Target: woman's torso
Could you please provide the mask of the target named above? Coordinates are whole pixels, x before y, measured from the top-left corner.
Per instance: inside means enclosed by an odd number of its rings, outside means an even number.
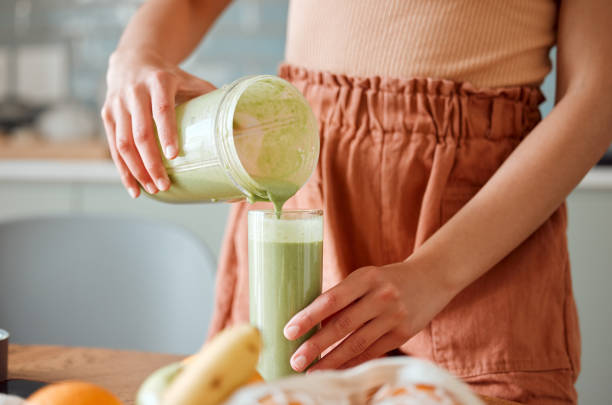
[[[391,1],[369,0],[292,0],[290,4],[286,51],[286,62],[306,68],[356,76],[383,76],[403,78],[418,77],[440,78],[471,83],[479,87],[500,87],[540,83],[551,70],[549,51],[555,41],[557,6],[556,0],[397,0]]]

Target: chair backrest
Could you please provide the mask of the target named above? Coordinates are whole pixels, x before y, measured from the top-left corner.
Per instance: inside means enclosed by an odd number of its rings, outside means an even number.
[[[212,311],[215,259],[203,242],[183,228],[159,222],[128,217],[92,216],[67,216],[24,219],[0,223],[0,327],[11,332],[11,342],[26,344],[53,344],[91,346],[174,353],[194,353],[204,341]]]

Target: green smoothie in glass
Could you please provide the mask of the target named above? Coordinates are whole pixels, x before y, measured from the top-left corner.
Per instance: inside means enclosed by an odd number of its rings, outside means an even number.
[[[296,348],[314,333],[315,328],[298,340],[290,341],[283,336],[283,327],[294,315],[313,301],[321,292],[322,275],[323,215],[321,210],[297,210],[283,211],[278,219],[273,210],[249,211],[248,221],[250,322],[261,330],[263,341],[263,348],[258,366],[258,370],[265,380],[269,381],[297,373],[290,367],[290,359]]]

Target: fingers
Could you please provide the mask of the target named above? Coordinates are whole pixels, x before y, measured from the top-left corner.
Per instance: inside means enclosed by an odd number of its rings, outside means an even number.
[[[163,166],[161,156],[154,133],[153,126],[153,120],[151,112],[151,100],[145,88],[136,88],[129,92],[129,104],[132,120],[131,119],[133,137],[136,148],[149,175],[159,190],[167,190],[170,186],[170,181]]]
[[[121,158],[125,163],[131,173],[146,190],[151,194],[156,194],[158,190],[145,167],[134,142],[131,121],[131,116],[121,102],[117,102],[114,109],[115,129],[115,140],[117,150]]]
[[[103,114],[111,153],[126,185],[133,194],[138,188],[133,188],[135,180],[141,183],[145,189],[154,193],[158,190],[167,190],[171,185],[166,173],[162,156],[172,160],[178,155],[179,149],[175,111],[176,100],[184,101],[194,96],[208,92],[216,88],[209,83],[185,72],[152,52],[123,53],[115,51],[110,59],[107,74],[107,94]]]
[[[180,71],[181,80],[179,82],[176,94],[176,102],[181,103],[200,95],[205,94],[216,89],[216,87],[209,82],[203,80],[184,71]]]
[[[366,344],[363,340],[359,340],[364,334],[361,332],[362,326],[382,312],[382,307],[372,294],[369,294],[357,301],[352,305],[346,308],[335,315],[316,333],[299,347],[293,355],[291,359],[291,366],[298,372],[302,371],[318,357],[323,351],[359,328],[361,329],[354,333],[361,333],[349,344],[356,345]],[[367,346],[358,352],[338,363],[337,365],[342,364],[361,352],[367,348]],[[328,357],[331,353],[322,360],[323,364],[331,363]],[[386,331],[381,331],[379,336],[374,337],[370,344]],[[322,363],[318,362],[317,368]],[[337,352],[334,349],[332,353]],[[370,325],[367,330],[371,329]],[[344,346],[343,342],[340,346]]]
[[[405,341],[401,335],[393,331],[386,334],[377,340],[363,352],[342,365],[340,368],[348,368],[353,367],[370,360],[380,357],[393,350],[401,346]]]
[[[169,159],[175,158],[178,153],[178,139],[174,107],[175,107],[176,79],[171,73],[163,71],[158,71],[153,74],[149,84],[153,116],[157,128],[157,132],[164,155]]]
[[[127,168],[129,177],[122,173],[130,187],[128,190],[131,195],[138,195],[132,184],[134,177],[149,193],[154,194],[161,190],[167,190],[170,186],[170,181],[164,168],[155,133],[153,122],[154,117],[162,126],[166,144],[172,139],[172,147],[164,150],[171,152],[168,158],[174,158],[178,152],[174,114],[174,86],[175,81],[170,73],[163,72],[158,74],[153,74],[153,78],[165,78],[161,80],[153,81],[149,89],[144,83],[140,84],[125,86],[120,93],[108,97],[104,108],[105,126],[114,161],[119,170]],[[157,94],[157,104],[153,103],[149,94]],[[111,121],[114,127],[108,126]]]
[[[122,183],[132,198],[137,198],[141,192],[137,182],[130,172],[118,153],[116,148],[115,133],[115,124],[109,109],[106,105],[102,110],[101,114],[107,138],[111,156],[119,172]]]
[[[129,175],[122,174],[126,179],[124,184],[130,184],[129,192],[134,195],[139,195],[138,187],[133,188],[134,178],[152,195],[171,186],[164,166],[156,137],[154,121],[158,131],[157,135],[164,154],[170,160],[178,155],[178,140],[174,107],[177,88],[180,84],[184,96],[191,94],[196,95],[215,89],[211,84],[181,71],[172,73],[164,70],[157,70],[147,75],[141,82],[131,83],[107,98],[104,110],[105,126],[114,161],[120,171],[127,169]]]
[[[396,321],[393,316],[382,316],[367,323],[347,337],[342,343],[327,354],[316,364],[311,369],[311,371],[326,369],[335,369],[365,352],[380,338],[393,329],[396,325]],[[395,349],[397,345],[388,349],[389,350]],[[394,340],[394,344],[398,343]]]
[[[337,285],[319,296],[308,306],[293,317],[287,324],[284,329],[284,334],[287,339],[294,340],[298,338],[327,318],[338,312],[366,293],[369,287],[367,280],[362,276],[367,273],[363,273],[361,269],[352,273],[347,278]]]

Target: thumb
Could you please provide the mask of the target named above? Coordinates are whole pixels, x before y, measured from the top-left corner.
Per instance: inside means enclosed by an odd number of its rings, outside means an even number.
[[[200,95],[205,94],[216,89],[214,85],[209,82],[181,70],[179,73],[179,81],[177,86],[176,99],[176,103],[181,103]]]

